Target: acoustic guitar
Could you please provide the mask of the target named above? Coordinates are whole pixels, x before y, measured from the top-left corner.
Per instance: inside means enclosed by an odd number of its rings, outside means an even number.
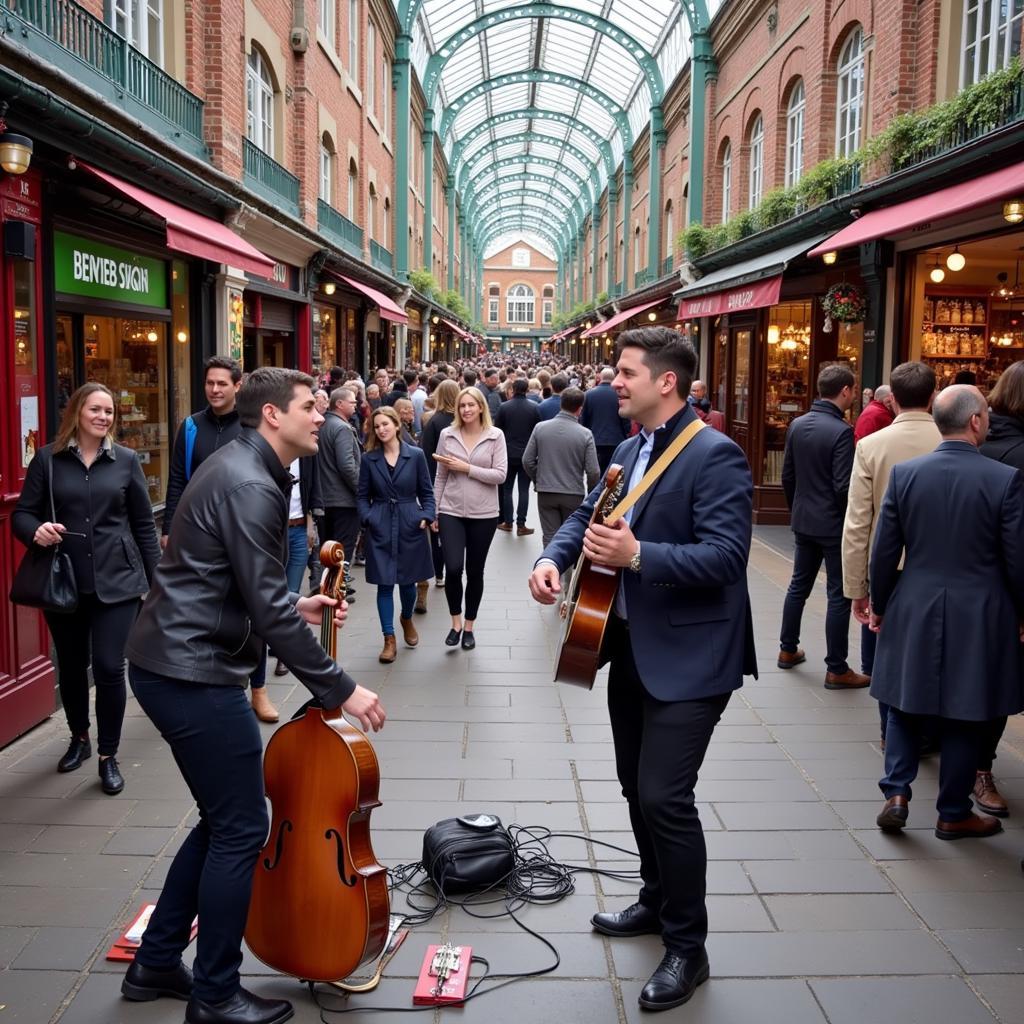
[[[581,686],[590,690],[593,686],[599,666],[599,655],[607,623],[618,591],[621,569],[594,564],[582,552],[570,578],[565,598],[558,611],[564,623],[556,654],[554,680]],[[592,513],[590,524],[603,522],[616,506],[624,483],[623,467],[614,463],[606,471],[603,488]]]

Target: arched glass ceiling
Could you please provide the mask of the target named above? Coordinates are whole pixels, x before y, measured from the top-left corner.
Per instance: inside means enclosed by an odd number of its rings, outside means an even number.
[[[513,72],[546,71],[577,78],[606,94],[625,114],[635,138],[649,125],[652,88],[626,38],[614,38],[575,18],[506,17],[458,44],[442,69],[434,99],[435,127],[451,101],[482,81]],[[460,164],[472,163],[472,171],[460,181],[478,193],[497,179],[487,165],[520,153],[526,161],[531,153],[563,163],[577,178],[590,181],[595,166],[601,188],[608,176],[601,150],[576,127],[536,118],[525,118],[490,125],[461,152]],[[522,109],[544,109],[571,116],[599,133],[608,144],[615,165],[623,158],[623,139],[612,115],[594,100],[566,86],[547,82],[508,84],[473,98],[459,112],[448,135],[441,141],[450,161],[453,149],[469,131],[499,115]],[[582,16],[600,18],[640,46],[643,56],[653,57],[666,87],[678,76],[690,55],[690,27],[679,0],[553,0]],[[412,59],[421,81],[425,81],[428,61],[456,34],[485,16],[526,6],[522,0],[413,0],[416,17],[413,27]],[[531,172],[545,173],[568,184],[554,167],[530,167]],[[723,0],[707,0],[708,13],[713,17]],[[566,145],[587,157],[590,167],[566,149]],[[526,185],[537,190],[536,181]]]

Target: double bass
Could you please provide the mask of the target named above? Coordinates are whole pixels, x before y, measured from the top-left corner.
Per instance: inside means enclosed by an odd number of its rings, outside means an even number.
[[[381,956],[388,938],[389,900],[386,868],[376,861],[370,839],[369,821],[372,810],[379,806],[379,765],[370,741],[344,718],[341,708],[308,707],[303,716],[280,727],[268,743],[264,760],[265,789],[273,810],[268,842],[259,854],[245,934],[246,943],[257,958],[274,970],[306,981],[337,982],[350,977],[360,965]],[[327,541],[319,552],[324,572],[319,592],[340,600],[345,596],[342,544]],[[337,632],[330,609],[325,609],[319,642],[333,659],[336,655]]]

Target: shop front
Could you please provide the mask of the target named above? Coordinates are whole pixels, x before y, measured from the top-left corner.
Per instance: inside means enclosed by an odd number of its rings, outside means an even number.
[[[334,365],[347,370],[363,371],[359,359],[361,352],[360,314],[361,296],[353,290],[344,288],[333,280],[325,280],[313,295],[312,310],[312,335],[311,358],[312,371],[315,376],[326,375]]]
[[[248,371],[261,366],[296,368],[309,372],[312,364],[311,351],[312,319],[310,305],[302,289],[302,273],[298,267],[277,262],[270,277],[249,276],[243,295],[243,368]]]

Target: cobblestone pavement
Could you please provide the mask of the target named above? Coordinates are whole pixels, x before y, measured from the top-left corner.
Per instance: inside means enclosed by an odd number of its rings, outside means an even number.
[[[823,585],[818,586],[804,622],[807,663],[785,674],[774,667],[781,601],[789,574],[786,530],[759,530],[748,571],[762,674],[733,698],[711,746],[697,793],[708,842],[711,981],[686,1005],[661,1019],[720,1024],[832,1024],[1024,1022],[1024,835],[1024,767],[1012,728],[996,765],[997,776],[1015,811],[1002,835],[984,841],[947,843],[933,838],[937,763],[924,763],[906,835],[890,839],[875,830],[880,762],[876,707],[865,692],[833,693],[823,690]],[[631,846],[627,815],[616,784],[602,682],[592,693],[550,682],[555,617],[530,601],[524,580],[540,548],[539,533],[529,539],[499,533],[492,548],[475,652],[450,651],[441,643],[448,627],[442,592],[431,587],[428,615],[415,617],[422,643],[385,668],[376,661],[380,643],[372,590],[362,584],[342,640],[342,661],[362,682],[380,691],[390,719],[375,743],[381,763],[383,805],[371,819],[377,856],[390,865],[418,860],[425,827],[455,814],[489,810],[508,823],[539,825]],[[105,961],[104,954],[140,902],[156,897],[173,853],[193,820],[193,810],[166,746],[130,699],[121,756],[127,787],[116,799],[100,793],[94,760],[76,774],[58,775],[53,769],[67,742],[60,714],[0,753],[0,1024],[181,1024],[183,1003],[127,1004],[118,995],[123,966]],[[558,947],[562,966],[546,977],[518,982],[461,1010],[425,1011],[426,1020],[635,1023],[638,990],[661,956],[655,938],[612,941],[590,932],[590,915],[632,903],[633,885],[580,875],[573,895],[555,906],[529,906],[520,916]],[[360,1006],[407,1007],[426,944],[448,937],[485,955],[496,972],[537,969],[550,963],[549,951],[506,919],[478,920],[456,908],[412,932],[375,993],[357,999]],[[320,1019],[304,988],[270,972],[245,953],[245,983],[263,995],[293,998],[299,1024]],[[269,692],[287,716],[306,693],[291,677],[271,680]],[[558,859],[587,862],[586,847],[576,839],[555,839],[550,848]],[[597,864],[634,868],[628,857],[594,848]],[[400,1020],[398,1013],[380,1012],[372,1021]],[[680,650],[680,662],[702,654]]]

